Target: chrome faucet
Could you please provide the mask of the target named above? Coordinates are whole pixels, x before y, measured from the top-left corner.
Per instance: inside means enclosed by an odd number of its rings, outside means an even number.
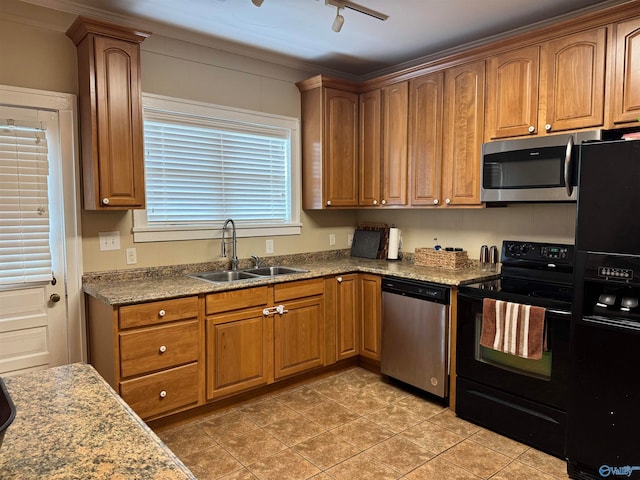
[[[224,223],[222,230],[221,253],[221,257],[227,257],[226,250],[226,245],[225,232],[228,224],[231,223],[232,229],[232,247],[231,270],[237,270],[239,261],[237,257],[237,240],[235,222],[231,219],[227,219]]]
[[[256,255],[251,255],[251,259],[253,260],[254,264],[254,268],[259,268],[260,266],[260,258]]]

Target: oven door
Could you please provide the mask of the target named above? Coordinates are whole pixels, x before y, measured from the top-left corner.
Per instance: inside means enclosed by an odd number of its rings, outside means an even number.
[[[482,305],[487,293],[479,290],[477,294],[465,293],[458,294],[457,311],[457,375],[522,398],[565,411],[567,403],[569,371],[569,362],[570,312],[547,309],[545,317],[548,351],[544,352],[540,360],[525,359],[481,346],[480,341],[482,321]],[[513,302],[507,298],[496,298]]]

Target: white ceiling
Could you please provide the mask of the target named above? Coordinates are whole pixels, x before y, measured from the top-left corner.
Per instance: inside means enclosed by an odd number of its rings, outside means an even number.
[[[619,0],[463,0],[353,0],[362,5],[389,15],[389,19],[384,22],[348,9],[340,11],[346,20],[340,33],[332,31],[331,26],[336,14],[336,8],[325,5],[325,0],[265,0],[259,9],[248,0],[23,0],[28,2],[76,14],[125,23],[163,35],[202,42],[227,50],[319,72],[338,74],[347,78],[362,79],[383,73],[391,67],[411,65],[442,52],[514,29],[525,28],[532,24],[599,4],[621,3]]]

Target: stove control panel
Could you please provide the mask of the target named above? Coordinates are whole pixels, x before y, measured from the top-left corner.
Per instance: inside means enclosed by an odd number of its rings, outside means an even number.
[[[504,241],[502,251],[502,263],[509,263],[510,260],[519,261],[542,262],[555,262],[563,264],[571,264],[573,261],[573,245],[532,242],[510,241]]]

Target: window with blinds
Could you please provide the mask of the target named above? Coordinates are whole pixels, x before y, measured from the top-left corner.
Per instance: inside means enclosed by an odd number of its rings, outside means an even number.
[[[50,253],[48,181],[49,170],[47,141],[43,125],[35,122],[20,123],[14,120],[0,119],[0,285],[19,284],[47,281],[52,279],[51,251]]]
[[[143,100],[145,161],[146,210],[134,212],[134,238],[137,242],[146,240],[212,238],[208,230],[219,229],[226,219],[232,218],[239,230],[244,230],[246,236],[268,229],[299,227],[297,189],[293,182],[297,155],[297,120],[203,104],[146,95]]]

